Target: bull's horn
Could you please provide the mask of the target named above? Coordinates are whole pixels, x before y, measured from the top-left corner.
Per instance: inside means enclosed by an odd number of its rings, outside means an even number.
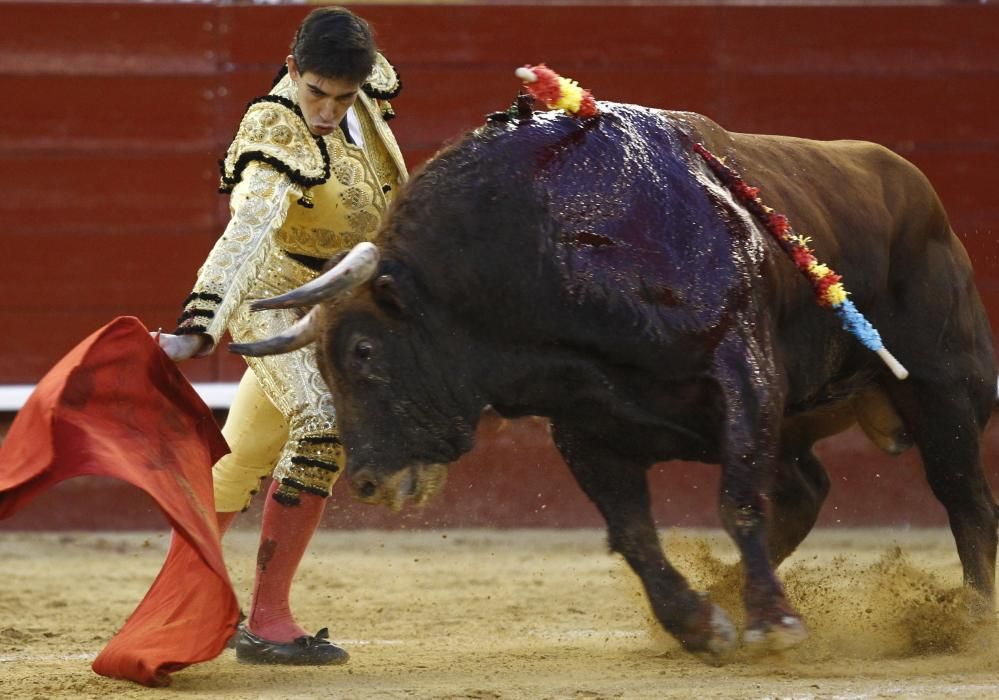
[[[334,298],[340,294],[369,280],[375,272],[379,259],[378,247],[369,242],[361,242],[354,247],[338,264],[315,279],[297,288],[279,296],[254,301],[251,305],[252,310],[274,309],[311,306]]]
[[[314,306],[307,314],[283,332],[264,340],[250,343],[233,343],[229,345],[229,351],[244,356],[257,357],[287,353],[302,348],[317,339],[320,333],[318,318],[320,307]]]

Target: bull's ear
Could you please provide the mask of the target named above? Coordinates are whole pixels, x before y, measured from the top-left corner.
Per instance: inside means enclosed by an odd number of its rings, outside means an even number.
[[[406,309],[397,280],[391,274],[381,274],[373,280],[373,296],[377,303],[391,311],[398,313],[404,313]]]

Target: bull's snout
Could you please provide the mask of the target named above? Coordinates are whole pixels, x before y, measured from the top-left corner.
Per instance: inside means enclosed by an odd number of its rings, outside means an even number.
[[[383,504],[398,512],[407,500],[412,500],[421,505],[440,490],[444,483],[446,475],[446,467],[442,465],[419,465],[401,469],[389,475],[379,474],[375,469],[367,467],[352,473],[348,470],[351,488],[356,499],[369,504]]]
[[[374,473],[371,470],[363,469],[350,477],[350,482],[352,490],[356,498],[364,502],[373,502],[377,494],[378,490],[379,481]]]

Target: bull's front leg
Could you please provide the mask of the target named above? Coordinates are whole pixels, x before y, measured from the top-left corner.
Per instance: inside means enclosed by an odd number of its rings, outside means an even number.
[[[743,594],[747,618],[743,642],[751,649],[762,652],[794,647],[808,636],[800,617],[787,600],[769,555],[768,538],[771,505],[770,499],[777,470],[778,446],[782,410],[781,393],[769,343],[759,336],[741,337],[737,330],[721,341],[715,357],[714,372],[721,393],[724,416],[719,510],[723,525],[739,549],[744,569],[745,581]],[[736,324],[740,328],[753,327],[761,334],[761,325]]]
[[[683,576],[668,562],[663,552],[651,512],[645,465],[633,463],[587,435],[553,423],[555,441],[581,487],[597,507],[607,522],[609,548],[623,556],[642,582],[654,614],[664,628],[680,641],[687,650],[707,657],[712,661],[721,660],[736,644],[735,628],[723,610],[690,588]]]

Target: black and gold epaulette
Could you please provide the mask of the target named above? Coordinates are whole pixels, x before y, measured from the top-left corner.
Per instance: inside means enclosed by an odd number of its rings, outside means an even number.
[[[391,100],[398,96],[402,89],[402,82],[396,69],[386,58],[383,54],[377,53],[373,68],[367,80],[362,87],[368,97],[379,100]]]
[[[220,165],[221,173],[220,192],[228,193],[238,184],[247,165],[255,161],[267,163],[304,189],[325,183],[329,179],[331,171],[329,155],[323,138],[312,135],[298,106],[286,98],[276,95],[268,95],[250,102],[235,137]],[[302,201],[303,206],[309,206],[308,201]]]

